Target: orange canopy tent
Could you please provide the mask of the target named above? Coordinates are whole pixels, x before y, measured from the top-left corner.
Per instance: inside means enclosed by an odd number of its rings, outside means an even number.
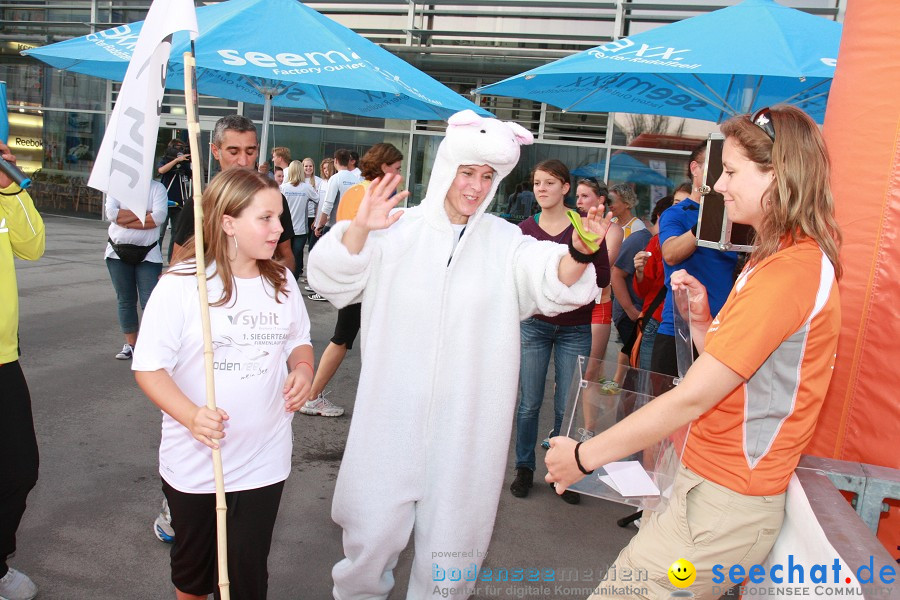
[[[856,0],[848,3],[838,63],[826,114],[824,132],[832,163],[832,181],[838,220],[844,236],[841,257],[844,269],[841,283],[842,323],[833,378],[814,437],[806,453],[900,469],[900,319],[894,313],[900,303],[900,147],[900,54],[896,50],[897,25],[900,21],[900,3],[877,0]],[[900,558],[900,503],[892,500],[890,512],[882,514],[878,538],[896,558]]]

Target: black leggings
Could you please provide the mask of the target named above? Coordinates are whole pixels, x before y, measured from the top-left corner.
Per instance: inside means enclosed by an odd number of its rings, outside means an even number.
[[[231,597],[242,600],[265,600],[267,593],[268,578],[267,563],[274,526],[284,485],[284,481],[260,488],[226,493],[228,554],[228,567]],[[171,563],[172,581],[176,588],[185,593],[203,596],[213,593],[219,599],[216,534],[215,494],[191,494],[178,491],[163,480],[162,489],[168,501],[175,538],[171,551]]]
[[[27,496],[38,480],[39,456],[32,415],[30,395],[25,378],[18,361],[0,365],[0,483],[0,550],[0,578],[8,572],[6,560],[16,549],[16,532],[26,507]]]
[[[338,310],[338,315],[333,336],[330,341],[337,345],[345,345],[348,350],[352,349],[355,340],[360,330],[361,324],[361,303],[352,304]]]

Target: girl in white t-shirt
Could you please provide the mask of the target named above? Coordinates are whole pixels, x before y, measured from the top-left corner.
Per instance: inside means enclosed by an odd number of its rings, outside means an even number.
[[[310,341],[308,316],[294,278],[272,258],[280,235],[281,196],[275,182],[250,170],[232,169],[215,176],[203,196],[205,253],[209,261],[207,276],[217,411],[206,409],[202,332],[193,246],[187,246],[175,257],[174,266],[161,278],[147,306],[133,366],[139,386],[163,412],[159,470],[171,512],[175,539],[171,558],[172,578],[179,599],[206,598],[216,587],[214,484],[211,448],[221,448],[228,514],[228,566],[233,597],[245,599],[265,598],[267,590],[267,557],[284,482],[290,472],[292,444],[291,419],[308,397],[313,375],[313,352]]]
[[[318,209],[318,203],[326,194],[329,179],[334,173],[334,162],[333,158],[325,158],[320,163],[320,177],[314,177],[315,184],[319,199],[314,206],[311,202],[308,206],[308,251],[311,252],[315,244],[319,239],[314,233],[312,228],[315,220]],[[312,162],[312,158],[305,158],[303,162],[304,166],[304,175],[308,182],[311,172],[309,166]]]
[[[317,193],[316,200],[308,202],[306,209],[307,218],[314,218],[318,204],[318,198],[324,194],[327,184],[327,180],[315,175],[315,164],[312,158],[307,157],[302,160],[303,175],[302,173],[302,180],[314,187]]]
[[[287,168],[284,182],[280,185],[280,189],[288,204],[291,215],[294,232],[292,243],[292,249],[294,256],[296,268],[296,274],[298,278],[303,275],[303,255],[308,233],[308,205],[317,206],[319,196],[313,182],[304,179],[304,164],[296,160],[291,162]]]

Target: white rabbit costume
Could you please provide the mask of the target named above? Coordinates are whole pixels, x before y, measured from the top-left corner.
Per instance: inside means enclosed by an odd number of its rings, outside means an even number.
[[[414,600],[438,596],[441,589],[456,588],[455,598],[467,598],[474,582],[441,580],[439,574],[456,569],[477,573],[490,542],[504,475],[517,392],[521,320],[537,313],[555,315],[591,302],[598,293],[592,264],[571,288],[558,281],[558,265],[567,248],[523,235],[516,226],[485,212],[500,183],[519,161],[519,145],[533,143],[532,134],[520,126],[464,111],[450,118],[445,138],[439,146],[425,199],[388,229],[371,232],[361,252],[352,256],[340,241],[350,222],[340,222],[318,242],[308,262],[310,285],[338,307],[362,301],[362,365],[353,418],[335,491],[332,517],[342,527],[345,558],[333,568],[336,600],[386,599],[394,584],[392,571],[415,525],[415,555],[406,598]],[[443,203],[460,165],[489,165],[497,172],[489,194],[469,221],[454,251],[454,233]]]

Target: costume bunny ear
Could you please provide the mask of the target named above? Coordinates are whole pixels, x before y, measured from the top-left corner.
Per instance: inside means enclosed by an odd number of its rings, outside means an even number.
[[[510,121],[503,122],[511,129],[520,145],[531,145],[535,141],[532,133],[517,123]]]
[[[466,109],[451,116],[448,120],[448,125],[452,127],[456,126],[479,125],[484,121],[484,118],[480,116],[471,109]]]

